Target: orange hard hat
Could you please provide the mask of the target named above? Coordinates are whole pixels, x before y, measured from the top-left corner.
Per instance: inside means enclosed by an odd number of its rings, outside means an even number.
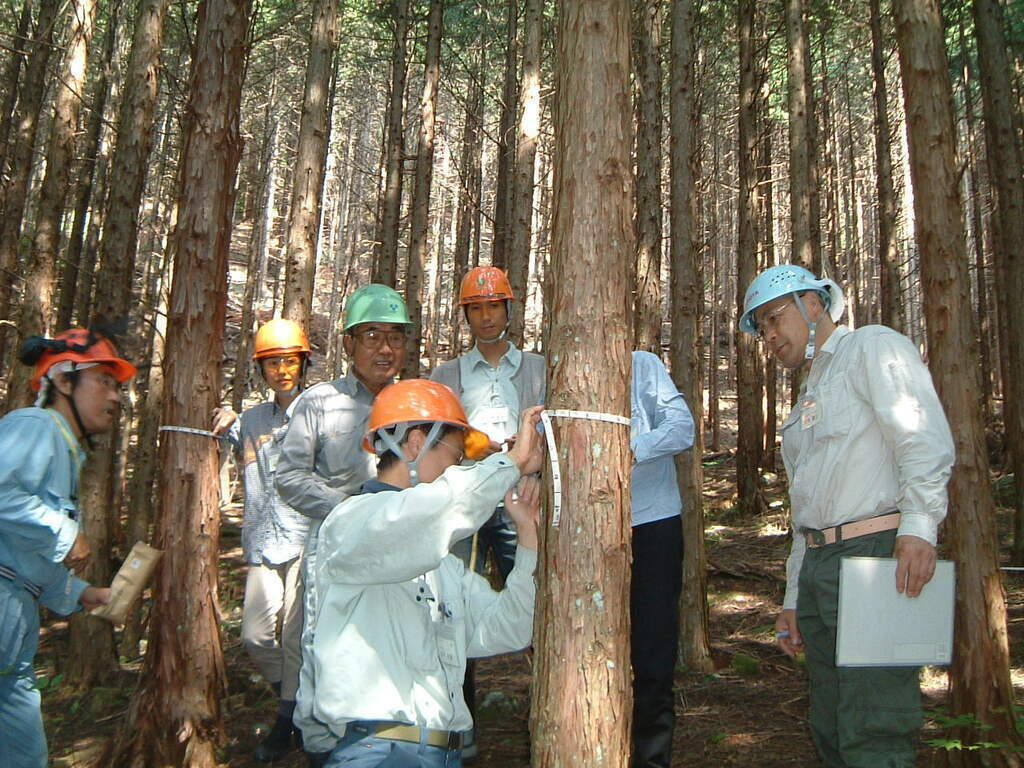
[[[368,430],[363,441],[363,449],[374,454],[373,437],[377,431],[403,423],[418,424],[440,422],[464,429],[464,447],[480,444],[481,435],[487,446],[489,440],[485,434],[469,426],[465,412],[455,393],[447,386],[438,382],[422,379],[411,379],[397,382],[387,386],[375,398],[369,417]]]
[[[506,273],[500,268],[491,266],[482,266],[471,269],[465,276],[461,284],[459,305],[463,305],[476,302],[503,300],[514,300],[512,290]]]
[[[283,318],[277,318],[269,321],[261,326],[258,330],[255,338],[253,358],[255,360],[273,356],[299,353],[309,355],[310,347],[307,336],[300,325],[295,321]]]
[[[51,339],[33,337],[27,340],[25,347],[37,345],[43,348],[34,363],[34,369],[31,385],[33,390],[38,391],[41,385],[41,380],[55,364],[66,361],[72,363],[71,370],[75,369],[75,364],[89,363],[106,365],[112,369],[114,377],[120,382],[126,381],[137,373],[136,366],[119,356],[117,349],[109,339],[92,331],[80,328],[71,328]]]

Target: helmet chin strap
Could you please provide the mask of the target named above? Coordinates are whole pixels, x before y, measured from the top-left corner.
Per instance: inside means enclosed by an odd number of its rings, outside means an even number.
[[[508,332],[507,326],[502,332],[495,337],[490,339],[485,339],[481,337],[478,337],[478,341],[487,344],[491,344],[499,342],[507,338]]]
[[[409,472],[410,486],[416,486],[419,482],[418,466],[419,462],[434,445],[438,441],[440,433],[444,426],[443,422],[432,422],[425,440],[415,459],[405,461]],[[404,452],[400,444],[409,428],[416,425],[403,423],[396,426],[391,433],[386,429],[380,429],[374,442],[377,448],[378,440],[387,449],[396,454],[399,458],[404,458]]]
[[[77,384],[77,380],[73,380],[72,385],[72,395],[66,394],[58,388],[49,375],[44,375],[41,380],[40,393],[35,402],[37,407],[41,407],[46,400],[51,388],[58,394],[66,398],[68,402],[73,419],[80,434],[86,445],[91,450],[95,448],[89,432],[86,428],[82,420],[76,404],[73,397],[74,388]]]
[[[815,337],[816,339],[816,329],[818,322],[811,320],[802,301],[799,293],[793,293],[794,301],[801,315],[808,327],[808,339],[805,351],[805,360],[813,360],[816,350]]]

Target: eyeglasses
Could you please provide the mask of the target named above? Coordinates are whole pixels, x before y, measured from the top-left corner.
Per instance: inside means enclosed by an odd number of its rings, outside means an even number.
[[[376,351],[382,348],[386,342],[391,349],[396,350],[403,348],[407,339],[407,334],[405,330],[385,330],[373,328],[353,333],[356,339],[366,348],[372,351]]]
[[[283,357],[275,357],[263,358],[262,363],[266,369],[275,370],[281,368],[289,370],[296,370],[301,367],[302,361],[300,357],[296,356],[287,356]]]
[[[794,303],[793,300],[789,300],[763,316],[757,323],[757,332],[759,337],[763,339],[767,331],[776,328],[780,318],[788,308],[788,307]]]
[[[450,444],[442,440],[438,440],[437,445],[442,445],[452,451],[456,458],[455,464],[461,464],[465,456],[465,451]]]

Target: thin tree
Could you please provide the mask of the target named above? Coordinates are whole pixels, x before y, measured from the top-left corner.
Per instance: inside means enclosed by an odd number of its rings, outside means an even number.
[[[636,204],[635,223],[637,235],[636,270],[636,289],[634,311],[635,347],[661,356],[661,286],[662,196],[661,191],[662,161],[662,76],[660,56],[661,34],[660,0],[633,0],[633,47],[635,106],[637,128],[636,145]]]
[[[303,102],[292,182],[292,194],[286,240],[286,270],[284,300],[282,315],[308,329],[312,313],[313,291],[320,227],[321,206],[330,133],[328,122],[333,64],[338,42],[338,0],[318,0],[313,4],[309,56],[305,78]]]
[[[506,0],[505,41],[505,62],[501,95],[499,124],[497,142],[497,165],[495,187],[495,205],[492,250],[492,264],[505,269],[509,266],[507,252],[510,228],[514,215],[513,183],[516,133],[515,129],[518,79],[517,54],[518,19],[518,0]]]
[[[165,553],[154,588],[148,648],[140,680],[123,727],[98,764],[105,767],[180,766],[211,768],[218,764],[217,747],[222,731],[221,703],[227,688],[220,634],[217,582],[219,547],[218,451],[214,440],[182,433],[165,433],[159,449],[163,480],[156,543]],[[179,169],[179,215],[169,244],[174,264],[164,370],[167,390],[162,423],[166,425],[204,426],[220,401],[228,251],[230,243],[236,172],[241,152],[239,115],[250,8],[248,0],[204,0],[199,7],[188,94],[187,121]]]
[[[982,754],[974,750],[947,750],[943,762],[950,766],[1021,766],[1021,737],[1015,726],[1014,695],[1009,669],[1005,596],[998,568],[998,546],[976,372],[978,353],[969,300],[970,289],[956,155],[951,86],[939,0],[894,0],[893,7],[904,96],[917,241],[919,249],[930,368],[952,429],[957,455],[950,484],[946,530],[957,567],[957,584],[954,655],[950,673],[949,705],[953,716],[970,715],[955,735],[965,744],[986,743]]]
[[[18,83],[22,68],[26,62],[26,56],[29,45],[28,34],[32,19],[32,0],[25,0],[19,18],[18,28],[14,37],[9,59],[3,71],[2,80],[3,85],[7,90],[4,96],[2,110],[0,114],[0,169],[6,170],[8,143],[18,99]]]
[[[29,253],[25,287],[22,296],[18,329],[22,339],[33,333],[46,333],[52,329],[58,254],[60,247],[64,203],[69,185],[71,165],[75,156],[78,122],[81,106],[80,94],[84,91],[89,49],[92,37],[97,6],[96,0],[75,0],[69,8],[70,26],[64,59],[58,73],[51,131],[46,154],[46,168],[39,198],[34,232]],[[10,409],[31,404],[32,394],[27,384],[30,372],[28,366],[16,366],[12,372],[8,400]]]
[[[756,171],[758,156],[757,130],[759,105],[757,78],[762,66],[755,60],[759,54],[753,39],[756,9],[755,0],[740,0],[737,7],[740,51],[738,142],[737,306],[742,309],[745,291],[757,272],[757,225],[759,209],[759,190]],[[747,513],[763,512],[764,504],[760,489],[759,470],[761,462],[763,426],[761,365],[757,342],[754,336],[741,332],[736,328],[736,350],[738,431],[736,453],[737,507]]]
[[[393,14],[395,33],[391,63],[391,85],[388,98],[387,121],[385,125],[384,148],[384,186],[380,196],[374,252],[373,282],[394,286],[397,274],[397,256],[400,230],[399,225],[402,197],[402,166],[404,150],[404,125],[403,121],[405,98],[406,68],[406,40],[409,21],[408,0],[395,0]]]
[[[1024,563],[1024,331],[1018,326],[1024,319],[1019,300],[1024,294],[1024,192],[1024,168],[1018,134],[1014,127],[1016,110],[1003,31],[1004,27],[1002,8],[996,0],[974,0],[973,5],[983,110],[986,126],[986,146],[999,226],[996,244],[997,286],[1001,319],[1004,426],[1015,478],[1017,507],[1013,553],[1015,564]]]
[[[813,220],[814,216],[816,191],[812,169],[813,135],[814,110],[809,48],[805,25],[804,0],[786,0],[785,8],[788,51],[788,100],[790,135],[789,178],[791,193],[790,215],[792,240],[791,251],[791,263],[804,265],[816,273],[820,271],[820,247],[816,247],[812,232],[817,226]],[[748,283],[741,278],[740,283],[744,288]]]
[[[565,0],[559,7],[556,73],[554,211],[551,280],[549,406],[628,416],[632,337],[629,265],[635,255],[632,202],[629,3],[619,0]],[[624,768],[628,761],[632,707],[628,618],[631,520],[629,431],[624,425],[589,420],[556,420],[553,430],[564,475],[560,524],[543,528],[538,578],[540,595],[535,626],[535,668],[531,724],[533,766],[544,768],[585,765]]]
[[[703,475],[703,387],[701,371],[701,318],[703,311],[703,275],[700,267],[701,245],[697,172],[699,168],[699,134],[700,124],[695,81],[698,3],[694,0],[677,0],[672,9],[671,26],[670,135],[671,200],[670,209],[672,281],[672,319],[671,358],[673,379],[689,404],[695,426],[694,447],[675,457],[683,508],[683,589],[680,600],[680,655],[688,669],[701,672],[713,672],[710,648],[706,557],[704,544]]]
[[[412,201],[411,234],[405,285],[405,299],[412,324],[403,378],[417,378],[420,374],[420,353],[423,334],[423,312],[421,292],[428,251],[429,211],[433,170],[437,100],[440,69],[440,50],[443,16],[443,0],[431,0],[427,23],[428,30],[425,63],[424,86],[421,100],[416,169]]]
[[[523,343],[532,235],[537,147],[541,124],[541,44],[543,25],[543,0],[526,0],[524,19],[523,70],[519,88],[518,129],[515,151],[513,218],[508,249],[508,273],[513,293],[519,300],[511,303],[510,336],[519,343]]]

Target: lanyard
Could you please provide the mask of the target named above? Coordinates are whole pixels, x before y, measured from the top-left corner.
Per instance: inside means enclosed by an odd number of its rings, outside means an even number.
[[[46,411],[53,420],[71,450],[74,460],[80,469],[81,464],[80,445],[67,428],[62,418],[51,409],[47,407]]]

